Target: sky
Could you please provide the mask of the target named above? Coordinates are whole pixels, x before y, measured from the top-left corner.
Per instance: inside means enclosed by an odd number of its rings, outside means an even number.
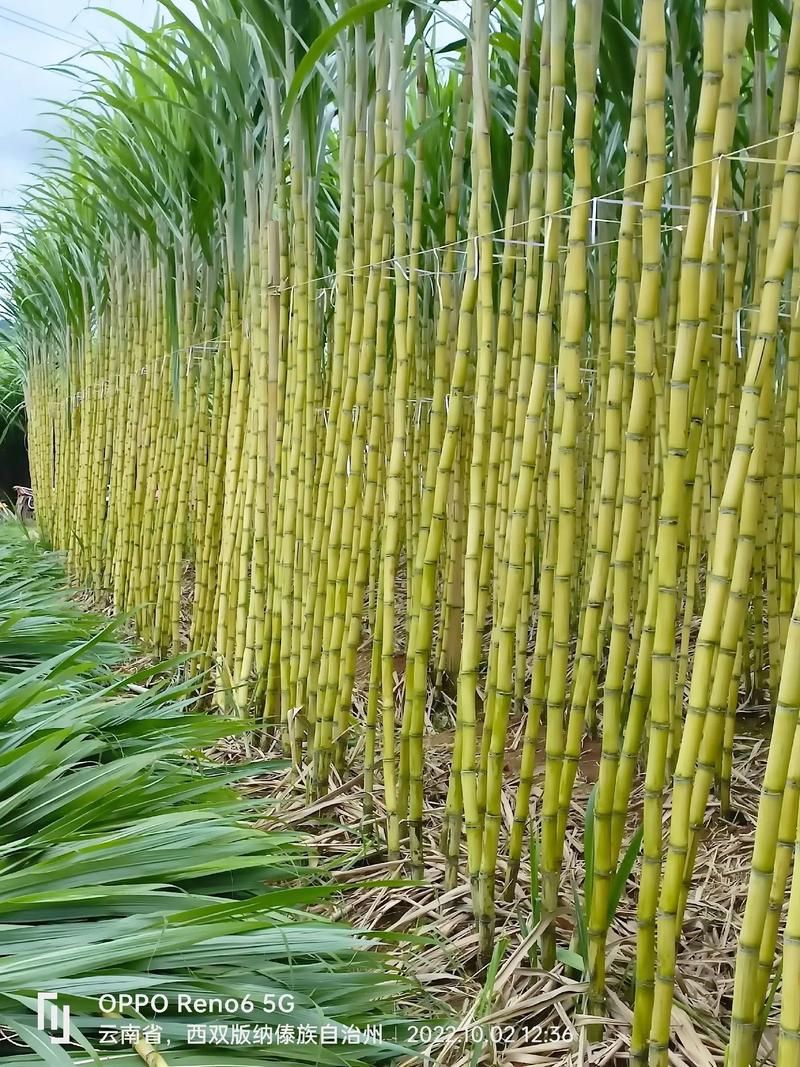
[[[19,203],[21,187],[31,180],[33,167],[42,158],[43,140],[32,130],[44,126],[53,127],[54,123],[44,113],[52,108],[48,100],[65,101],[76,94],[77,86],[72,78],[45,68],[75,57],[82,47],[91,46],[93,37],[97,42],[109,43],[125,36],[126,28],[97,9],[106,7],[141,25],[152,25],[159,7],[158,0],[9,0],[8,4],[0,3],[0,228],[0,256],[9,235],[20,226],[20,215],[10,209]]]
[[[57,123],[45,113],[53,108],[50,101],[66,101],[78,93],[81,85],[68,75],[46,68],[75,58],[82,49],[96,43],[109,44],[127,35],[125,27],[98,9],[105,7],[139,25],[151,26],[160,8],[158,0],[9,0],[8,4],[0,3],[0,262],[8,253],[8,241],[21,225],[21,215],[13,209],[19,205],[22,188],[33,179],[35,165],[42,160],[45,142],[34,130],[44,127],[53,129]],[[468,4],[461,0],[452,0],[447,10],[457,18],[468,17]],[[98,68],[102,62],[83,56],[81,65]],[[191,0],[179,0],[181,7],[191,11]]]

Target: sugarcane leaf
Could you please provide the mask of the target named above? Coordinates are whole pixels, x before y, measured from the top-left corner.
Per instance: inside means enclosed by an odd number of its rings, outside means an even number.
[[[791,15],[782,1],[783,0],[767,0],[770,14],[774,17],[780,26],[783,35],[787,37],[791,24]]]
[[[595,842],[595,815],[596,793],[596,784],[592,789],[587,800],[586,810],[584,820],[584,828],[583,845],[585,876],[584,880],[585,890],[585,905],[587,914],[591,912],[591,904],[594,882]]]
[[[0,1012],[0,1024],[15,1033],[27,1043],[31,1050],[39,1054],[40,1061],[53,1067],[61,1067],[65,1065],[73,1067],[74,1061],[63,1047],[52,1043],[49,1036],[42,1031],[29,1026],[24,1022],[15,1016],[9,1017]],[[92,1056],[93,1060],[97,1063],[97,1056]]]
[[[609,889],[609,900],[607,922],[609,927],[615,916],[624,891],[627,880],[632,871],[640,850],[643,838],[644,827],[641,823],[634,833],[617,867]]]
[[[559,945],[556,950],[556,958],[567,967],[580,974],[583,974],[586,966],[584,957],[580,954],[572,950]]]
[[[72,1006],[74,1036],[84,1035],[89,1056],[100,1019],[91,1010],[99,995],[110,990],[185,990],[233,997],[282,989],[294,993],[296,1022],[391,1020],[390,1004],[404,989],[372,947],[373,937],[330,922],[302,910],[344,891],[343,885],[325,881],[325,870],[306,868],[303,848],[295,834],[258,830],[244,815],[248,805],[229,788],[230,777],[266,768],[207,768],[204,758],[185,759],[186,748],[202,749],[210,719],[180,711],[188,696],[185,681],[121,700],[103,661],[117,658],[105,620],[81,615],[50,583],[64,574],[34,545],[4,529],[0,531],[0,586],[14,589],[13,606],[0,602],[0,626],[16,631],[22,669],[7,660],[0,645],[0,690],[17,711],[0,725],[0,799],[4,814],[0,836],[0,1010],[3,1025],[28,1041],[36,1057],[45,1056],[48,1039],[33,1029],[36,990],[56,989]],[[353,1049],[353,1065],[404,1052],[391,1035],[403,1036],[403,1022],[396,1022],[381,1046]],[[342,1063],[338,1054],[297,1047],[286,1054],[292,1063]],[[170,1013],[165,1021],[173,1062],[182,1062],[181,1019]],[[59,614],[68,649],[52,655]],[[230,1063],[248,1063],[245,1053],[231,1055]],[[27,578],[4,581],[26,568]],[[160,728],[154,744],[140,743]],[[48,637],[37,639],[37,619]],[[21,617],[25,602],[31,605],[28,618]],[[224,720],[211,733],[227,729]]]
[[[289,86],[283,108],[284,122],[288,125],[289,117],[295,105],[313,76],[321,59],[327,54],[342,31],[358,22],[368,18],[388,5],[392,0],[361,0],[331,23],[326,26],[311,44],[303,58],[297,66],[294,76]]]
[[[764,51],[767,49],[769,40],[769,19],[770,7],[769,0],[753,0],[752,8],[753,14],[753,21],[752,26],[754,45],[757,51]]]

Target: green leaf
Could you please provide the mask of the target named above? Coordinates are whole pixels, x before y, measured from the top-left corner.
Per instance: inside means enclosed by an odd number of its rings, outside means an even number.
[[[582,974],[585,970],[585,960],[583,956],[569,949],[559,946],[556,950],[556,958],[567,967],[574,971]]]
[[[298,65],[289,87],[283,111],[284,123],[288,125],[289,117],[295,105],[313,76],[320,60],[332,47],[339,34],[350,26],[368,18],[391,3],[391,0],[361,0],[337,19],[324,28],[310,46],[304,57]]]
[[[625,888],[626,883],[635,863],[640,850],[643,838],[643,825],[640,825],[635,832],[622,857],[612,880],[609,892],[609,906],[607,920],[609,926],[615,916]]]
[[[594,851],[595,829],[595,809],[597,784],[594,785],[588,797],[585,815],[583,844],[585,877],[585,888],[584,892],[586,913],[590,914],[594,880]]]
[[[27,1062],[72,1063],[74,1058],[34,1028],[37,990],[57,991],[72,1007],[73,1034],[93,1058],[98,1025],[97,998],[101,993],[142,990],[228,997],[288,990],[296,1000],[293,1013],[274,1022],[386,1025],[383,1045],[352,1047],[352,1067],[402,1054],[403,1020],[392,1021],[392,1004],[408,994],[408,984],[394,976],[368,932],[355,931],[304,910],[346,890],[325,879],[324,869],[308,867],[297,835],[259,829],[247,819],[245,802],[228,785],[239,773],[272,770],[273,764],[229,769],[185,753],[201,750],[208,739],[231,731],[229,721],[185,712],[187,686],[149,672],[150,692],[122,698],[124,675],[111,676],[105,661],[122,656],[106,620],[82,615],[68,601],[59,564],[16,531],[0,528],[0,587],[12,593],[0,603],[0,783],[0,1021],[30,1046]],[[170,1064],[185,1064],[194,1054],[184,1047],[185,1023],[172,1009],[158,1019],[170,1039]],[[339,1051],[300,1046],[288,1049],[284,1063],[343,1065]],[[225,1052],[225,1062],[243,1066],[251,1061],[247,1048]],[[59,630],[66,647],[56,648]],[[26,1063],[24,1054],[8,1060]]]

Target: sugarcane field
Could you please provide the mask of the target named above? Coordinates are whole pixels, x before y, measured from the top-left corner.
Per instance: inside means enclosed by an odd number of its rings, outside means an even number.
[[[11,1067],[104,1063],[120,1067],[800,1067],[800,0],[105,0],[14,0],[0,12],[0,358],[0,1057]]]

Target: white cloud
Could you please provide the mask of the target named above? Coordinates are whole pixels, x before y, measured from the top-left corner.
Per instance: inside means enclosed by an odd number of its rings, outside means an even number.
[[[125,26],[96,9],[103,6],[140,25],[151,26],[159,9],[158,0],[92,0],[91,5],[85,0],[9,0],[0,4],[0,222],[3,232],[0,236],[0,255],[11,232],[17,230],[21,223],[20,214],[6,209],[18,205],[22,187],[32,180],[36,164],[42,161],[46,143],[33,129],[54,127],[54,120],[45,113],[53,109],[49,101],[67,101],[79,91],[80,83],[62,73],[46,69],[77,57],[83,45],[89,48],[93,41],[106,44],[126,37]],[[97,68],[97,59],[82,59],[82,65]]]

